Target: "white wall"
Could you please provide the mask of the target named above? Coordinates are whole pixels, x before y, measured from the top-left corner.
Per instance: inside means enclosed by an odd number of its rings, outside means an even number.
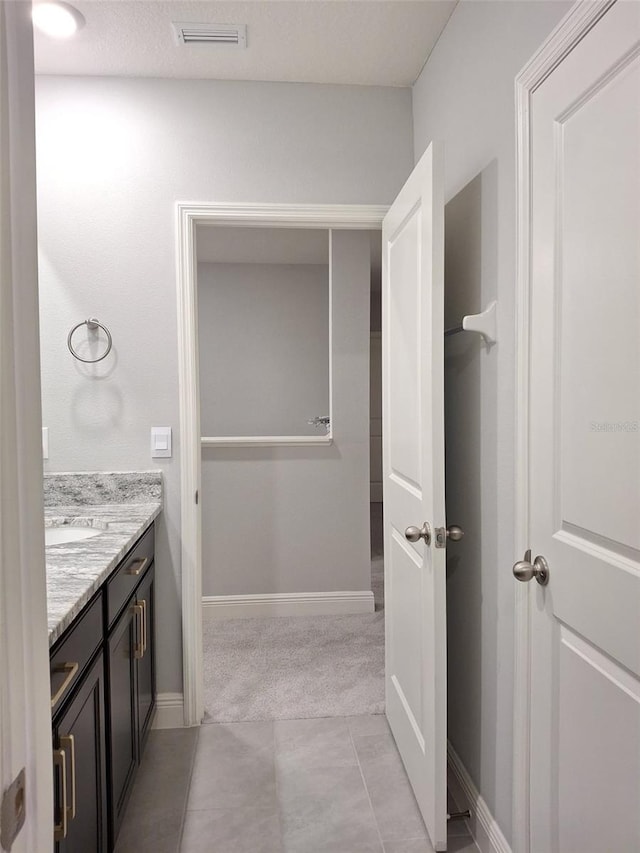
[[[158,690],[181,691],[179,435],[178,420],[174,202],[179,201],[338,203],[390,204],[409,173],[413,163],[411,98],[409,90],[359,87],[108,78],[40,78],[37,82],[38,185],[44,424],[50,428],[50,470],[150,469],[149,430],[153,424],[174,427],[174,459],[156,462],[165,474],[165,512],[158,526],[157,552]],[[66,338],[70,326],[94,314],[109,325],[114,335],[114,354],[95,368],[84,368],[67,353]]]
[[[369,333],[370,237],[367,231],[333,231],[331,257],[332,378],[333,442],[332,446],[256,448],[203,448],[202,458],[203,528],[203,595],[214,595],[365,590],[371,589],[369,530]]]
[[[326,429],[308,424],[310,418],[329,414],[329,266],[313,264],[198,263],[198,311],[200,382],[201,434],[207,436],[268,436],[325,435]]]
[[[563,2],[463,2],[457,7],[413,90],[414,144],[416,161],[433,138],[444,141],[446,182],[446,325],[457,325],[462,315],[480,310],[493,298],[498,299],[498,344],[488,351],[474,336],[462,334],[446,343],[447,485],[447,522],[460,524],[465,531],[465,540],[448,550],[449,737],[508,839],[511,834],[513,647],[513,563],[517,556],[513,547],[514,436],[515,144],[514,78],[570,6]]]

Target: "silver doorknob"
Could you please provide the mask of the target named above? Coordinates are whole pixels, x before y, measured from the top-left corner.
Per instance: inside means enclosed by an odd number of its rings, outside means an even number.
[[[446,534],[447,538],[451,541],[459,541],[463,538],[464,534],[463,530],[457,525],[449,525],[446,529]]]
[[[424,539],[426,545],[429,545],[431,541],[431,529],[428,522],[424,522],[423,526],[419,528],[415,526],[406,527],[405,534],[406,539],[411,542],[418,542],[421,538]]]
[[[516,562],[513,567],[513,574],[518,581],[524,582],[528,582],[535,577],[536,581],[541,585],[547,585],[549,580],[549,567],[545,558],[541,556],[537,556],[533,562],[531,562],[531,550],[527,550],[525,554],[524,560]]]

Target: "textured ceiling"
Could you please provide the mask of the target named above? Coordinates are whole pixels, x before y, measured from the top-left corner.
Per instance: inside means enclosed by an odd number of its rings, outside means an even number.
[[[414,82],[458,0],[261,0],[257,2],[211,2],[126,0],[70,0],[86,19],[86,25],[73,39],[56,41],[37,32],[35,40],[37,74],[248,80],[396,86],[409,86]],[[247,49],[215,45],[177,45],[171,25],[172,21],[247,24]]]

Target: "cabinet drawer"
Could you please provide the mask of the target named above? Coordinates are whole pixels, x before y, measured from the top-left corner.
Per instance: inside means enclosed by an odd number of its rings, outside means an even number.
[[[51,710],[54,715],[65,697],[79,680],[86,666],[101,643],[103,634],[102,600],[102,591],[97,595],[53,648],[50,655]]]
[[[108,624],[110,628],[119,613],[133,593],[144,574],[153,561],[154,555],[154,525],[152,524],[109,579],[107,583],[107,604]]]

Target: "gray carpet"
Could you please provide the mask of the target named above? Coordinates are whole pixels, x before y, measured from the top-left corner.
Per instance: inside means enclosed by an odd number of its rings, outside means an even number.
[[[384,712],[384,612],[378,611],[373,614],[349,616],[253,618],[206,622],[204,628],[205,693],[206,722],[224,722],[379,714]]]
[[[372,580],[376,609],[374,614],[343,616],[251,618],[219,621],[206,618],[203,627],[204,653],[205,722],[232,722],[279,719],[295,719],[384,713],[384,603],[382,545],[381,538],[382,518],[372,505]]]

